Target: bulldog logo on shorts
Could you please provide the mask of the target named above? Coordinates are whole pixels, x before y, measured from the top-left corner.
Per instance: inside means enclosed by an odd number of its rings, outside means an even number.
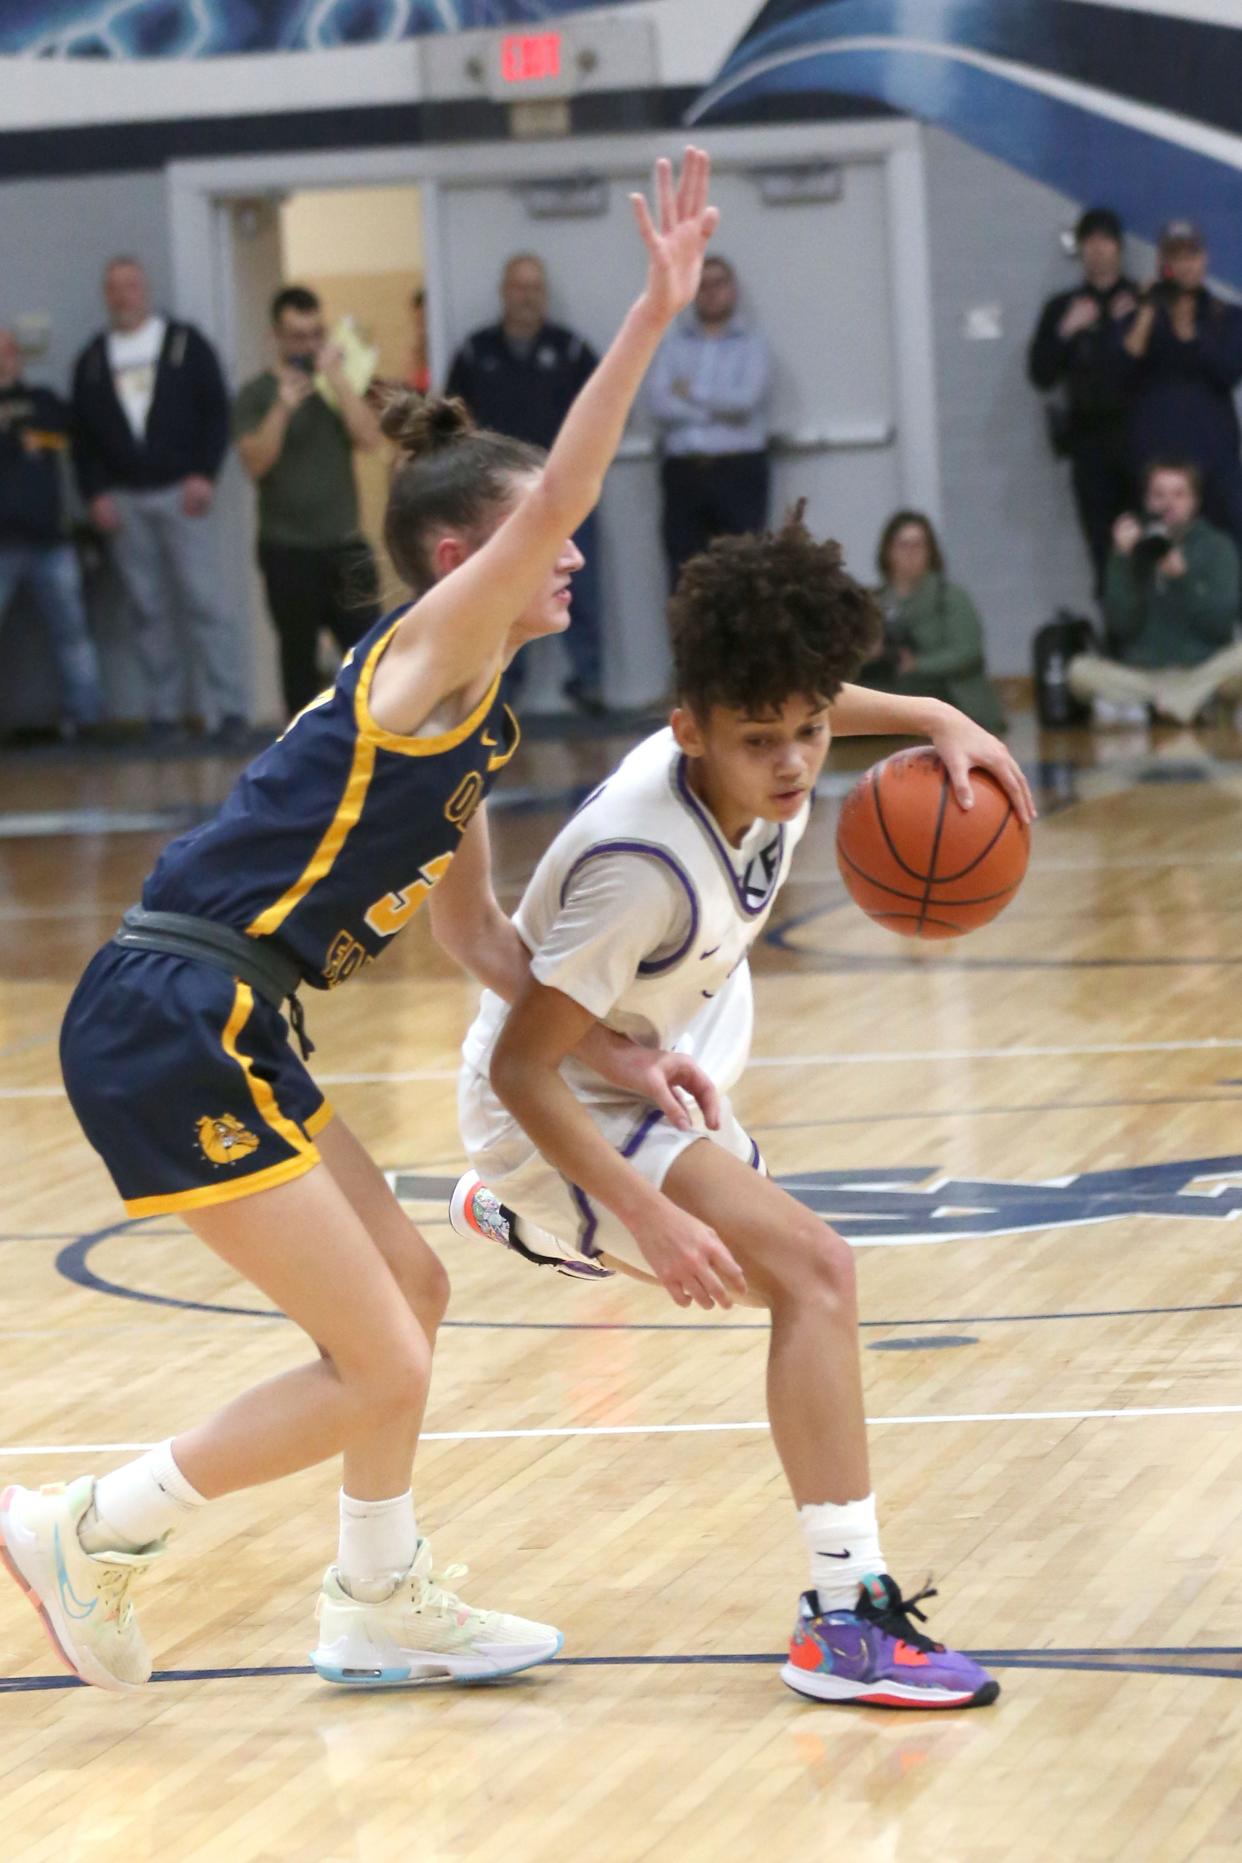
[[[212,1162],[218,1164],[236,1164],[259,1147],[259,1138],[230,1113],[216,1117],[204,1116],[197,1121],[198,1142],[203,1153]]]

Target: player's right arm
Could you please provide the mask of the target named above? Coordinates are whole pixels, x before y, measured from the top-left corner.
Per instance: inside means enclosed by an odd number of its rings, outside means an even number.
[[[711,164],[705,152],[689,148],[676,190],[670,163],[663,161],[656,166],[657,227],[641,194],[632,197],[637,225],[648,254],[647,286],[631,308],[609,350],[574,403],[537,481],[483,546],[415,603],[400,625],[386,654],[386,709],[390,718],[406,712],[416,726],[443,695],[460,690],[496,662],[512,625],[552,571],[565,544],[595,506],[641,383],[668,325],[695,296],[706,248],[719,217],[706,201]]]
[[[590,1011],[559,990],[544,985],[530,976],[505,1022],[493,1056],[490,1077],[495,1092],[547,1160],[572,1183],[612,1212],[633,1235],[657,1279],[679,1306],[732,1307],[732,1295],[743,1296],[747,1288],[741,1269],[716,1233],[655,1189],[608,1143],[559,1073],[560,1066],[598,1023]]]

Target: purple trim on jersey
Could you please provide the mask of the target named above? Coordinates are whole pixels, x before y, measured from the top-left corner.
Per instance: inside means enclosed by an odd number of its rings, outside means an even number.
[[[700,920],[698,897],[692,881],[676,859],[665,849],[658,845],[636,840],[615,840],[591,844],[574,862],[565,877],[560,894],[560,906],[564,906],[573,880],[580,868],[596,857],[616,853],[629,853],[654,859],[668,867],[685,890],[690,908],[690,926],[684,942],[673,953],[659,960],[642,960],[638,966],[638,976],[647,977],[661,975],[676,967],[687,954],[696,939]]]
[[[761,1170],[762,1160],[760,1149],[757,1143],[751,1135],[750,1139],[752,1155],[750,1161],[751,1168],[757,1170]]]
[[[785,846],[785,828],[783,823],[778,828],[776,859],[772,878],[765,895],[758,905],[751,906],[739,881],[727,845],[718,832],[708,813],[693,793],[686,774],[687,759],[683,755],[678,758],[676,769],[676,786],[683,804],[695,818],[705,835],[730,883],[738,908],[746,918],[754,919],[769,908],[779,886]]]
[[[596,1260],[603,1252],[595,1243],[599,1220],[587,1196],[580,1188],[566,1180],[567,1186],[583,1220],[583,1225],[578,1242],[578,1251]],[[645,1115],[619,1154],[627,1160],[635,1156],[653,1128],[665,1115],[658,1109],[654,1109]]]

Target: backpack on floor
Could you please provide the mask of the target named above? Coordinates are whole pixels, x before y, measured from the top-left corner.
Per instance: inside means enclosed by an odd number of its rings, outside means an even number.
[[[1033,638],[1032,657],[1036,709],[1040,724],[1048,728],[1063,728],[1087,723],[1091,715],[1091,704],[1074,696],[1067,681],[1070,660],[1083,653],[1098,653],[1101,649],[1096,629],[1091,620],[1061,609],[1053,619],[1038,629]]]

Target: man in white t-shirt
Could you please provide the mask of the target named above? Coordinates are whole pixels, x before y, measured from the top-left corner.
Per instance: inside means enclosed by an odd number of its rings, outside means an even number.
[[[81,352],[74,373],[75,466],[93,525],[106,536],[126,596],[136,658],[146,684],[149,727],[156,738],[173,736],[188,708],[199,712],[223,747],[244,743],[248,705],[242,648],[235,622],[221,611],[219,541],[210,520],[217,476],[228,446],[228,396],[215,352],[195,326],[155,313],[147,274],[137,259],[119,255],[105,269],[103,287],[109,325]],[[189,648],[190,692],[183,644]]]
[[[869,597],[844,573],[839,546],[814,541],[796,513],[776,535],[721,538],[686,566],[670,609],[678,705],[669,728],[641,743],[560,832],[538,866],[512,922],[531,957],[529,979],[511,1007],[489,992],[465,1044],[459,1108],[463,1140],[475,1171],[459,1183],[450,1212],[454,1228],[583,1277],[615,1268],[663,1287],[679,1306],[726,1307],[745,1297],[769,1309],[768,1414],[810,1555],[811,1583],[802,1600],[782,1679],[810,1698],[914,1709],[986,1706],[1000,1691],[976,1662],[923,1636],[883,1559],[868,1466],[852,1257],[845,1241],[770,1179],[726,1095],[747,1062],[752,1021],[748,952],[764,928],[805,826],[831,733],[928,736],[945,761],[959,803],[971,805],[970,765],[991,768],[1029,819],[1030,791],[1005,746],[941,701],[878,695],[845,684],[870,649],[879,620]],[[650,1049],[687,1051],[722,1091],[704,1126],[618,1092],[573,1056],[596,1022]]]

